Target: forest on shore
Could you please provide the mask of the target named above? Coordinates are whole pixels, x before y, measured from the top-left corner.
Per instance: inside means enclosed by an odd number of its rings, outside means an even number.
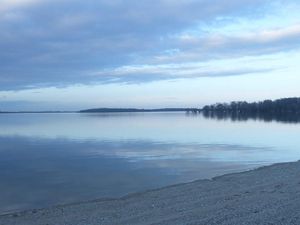
[[[245,101],[234,101],[230,103],[218,103],[211,105],[207,105],[202,108],[202,114],[206,117],[221,119],[231,118],[233,120],[246,120],[250,118],[255,119],[262,119],[266,121],[270,121],[274,120],[286,122],[300,122],[300,98],[285,98],[274,100],[266,100],[258,102],[249,103]]]

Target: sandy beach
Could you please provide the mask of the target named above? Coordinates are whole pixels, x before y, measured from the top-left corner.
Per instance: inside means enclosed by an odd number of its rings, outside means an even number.
[[[90,202],[59,206],[45,209],[35,210],[0,216],[0,225],[123,225],[148,225],[159,224],[164,225],[221,224],[233,225],[250,224],[296,224],[300,224],[300,162],[292,162],[272,165],[245,172],[225,175],[214,178],[210,180],[200,180],[189,183],[171,186],[160,189],[129,195],[122,198],[116,199],[97,200]]]

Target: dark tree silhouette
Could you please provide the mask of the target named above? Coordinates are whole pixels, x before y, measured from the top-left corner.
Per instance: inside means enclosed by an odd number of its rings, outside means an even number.
[[[274,120],[286,122],[300,122],[300,98],[285,98],[272,101],[273,100],[266,100],[259,102],[248,103],[244,101],[232,102],[230,104],[224,103],[219,103],[212,105],[207,105],[202,108],[203,115],[207,117],[222,119],[229,118],[233,120],[246,120],[250,118],[255,119],[262,119],[266,121],[270,121]]]

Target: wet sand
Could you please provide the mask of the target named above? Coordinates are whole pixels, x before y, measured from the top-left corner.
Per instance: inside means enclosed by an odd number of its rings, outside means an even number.
[[[122,225],[152,225],[156,224],[167,225],[194,225],[207,224],[211,225],[216,224],[236,225],[249,224],[274,224],[278,225],[283,224],[300,224],[300,162],[276,164],[271,166],[263,167],[250,171],[220,176],[209,180],[200,180],[189,183],[171,186],[160,189],[129,195],[122,198],[116,199],[97,200],[89,202],[52,207],[46,209],[34,210],[6,215],[0,216],[0,225]]]

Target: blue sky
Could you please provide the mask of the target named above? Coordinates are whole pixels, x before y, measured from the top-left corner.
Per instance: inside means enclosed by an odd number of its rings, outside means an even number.
[[[206,104],[235,100],[253,101],[295,96],[300,96],[300,2],[296,0],[184,0],[157,0],[151,1],[117,0],[0,0],[0,110],[70,110],[97,107],[141,107],[145,108],[164,107],[200,107]]]

